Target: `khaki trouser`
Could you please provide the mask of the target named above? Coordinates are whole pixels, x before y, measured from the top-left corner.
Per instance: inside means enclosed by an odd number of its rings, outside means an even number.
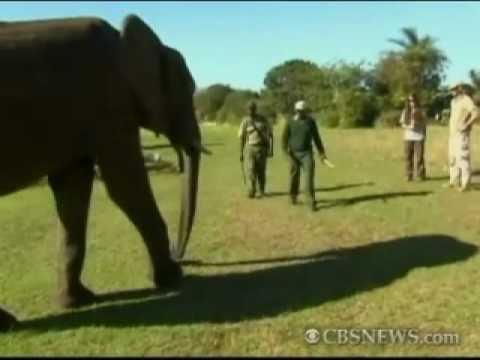
[[[254,196],[256,192],[257,187],[256,186],[258,181],[260,195],[265,193],[266,177],[266,168],[267,164],[268,150],[265,146],[255,145],[248,145],[247,152],[247,165],[248,187],[249,195]]]
[[[471,158],[470,153],[471,149],[470,138],[470,132],[456,132],[458,133],[451,134],[449,138],[449,155],[450,177],[450,184],[455,185],[459,185],[463,188],[469,185],[471,180]]]

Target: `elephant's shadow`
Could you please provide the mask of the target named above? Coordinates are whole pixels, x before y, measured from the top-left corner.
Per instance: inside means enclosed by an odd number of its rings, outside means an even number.
[[[19,325],[18,330],[25,329],[40,330],[68,329],[90,326],[120,327],[233,322],[277,316],[286,312],[297,311],[318,306],[328,301],[336,300],[385,286],[406,275],[410,270],[420,267],[430,267],[443,265],[468,259],[477,252],[477,247],[446,235],[422,235],[395,239],[363,246],[323,252],[310,256],[225,263],[212,263],[192,262],[189,266],[223,266],[226,271],[231,266],[276,263],[273,267],[254,270],[249,272],[237,272],[209,275],[187,275],[182,289],[177,293],[159,294],[150,289],[127,291],[100,295],[105,302],[89,308],[26,321]]]

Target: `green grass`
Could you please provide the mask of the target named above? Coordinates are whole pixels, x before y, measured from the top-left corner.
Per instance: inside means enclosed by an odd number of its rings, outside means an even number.
[[[107,197],[102,182],[96,181],[89,225],[87,258],[83,278],[87,285],[103,296],[104,302],[74,311],[61,311],[54,303],[58,241],[56,219],[51,195],[45,182],[0,200],[1,235],[0,303],[23,322],[17,331],[0,335],[0,355],[373,355],[478,355],[480,348],[478,329],[480,321],[480,257],[475,253],[480,241],[480,192],[476,190],[463,194],[440,187],[446,180],[447,128],[430,128],[427,146],[427,171],[432,180],[422,183],[405,183],[402,136],[399,130],[322,130],[330,160],[338,166],[330,170],[317,162],[316,184],[320,210],[311,214],[305,205],[291,206],[285,193],[288,187],[288,165],[278,146],[268,169],[268,190],[273,196],[260,200],[248,200],[240,172],[236,127],[204,127],[204,141],[214,154],[203,158],[197,219],[186,257],[184,286],[178,293],[156,294],[150,290],[147,257],[140,237],[123,214]],[[459,333],[462,343],[456,346],[396,345],[307,345],[302,336],[308,327],[323,328],[415,328],[422,331]],[[180,197],[178,175],[173,172],[151,172],[151,181],[162,213],[168,222],[170,235],[175,236]],[[480,169],[479,132],[473,132],[475,168]],[[174,161],[176,156],[170,149],[161,149],[163,159]],[[145,143],[154,143],[154,139],[145,134]]]

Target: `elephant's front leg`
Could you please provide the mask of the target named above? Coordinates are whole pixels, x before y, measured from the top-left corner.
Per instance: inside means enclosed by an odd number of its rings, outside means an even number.
[[[179,172],[182,173],[184,172],[184,159],[181,148],[178,146],[174,146],[174,150],[175,150],[177,156],[178,166]]]
[[[89,206],[94,173],[92,160],[86,159],[71,165],[60,172],[49,176],[49,183],[54,195],[57,211],[61,226],[62,238],[60,259],[59,280],[60,286],[59,303],[65,307],[73,307],[85,305],[94,301],[94,294],[82,284],[80,279],[84,261],[86,242],[86,230]]]
[[[171,258],[167,226],[158,209],[151,188],[141,152],[139,139],[133,137],[118,142],[109,149],[104,149],[98,156],[98,162],[105,185],[111,198],[123,211],[134,225],[141,235],[146,246],[153,270],[153,280],[158,289],[177,287],[182,277],[181,267]]]

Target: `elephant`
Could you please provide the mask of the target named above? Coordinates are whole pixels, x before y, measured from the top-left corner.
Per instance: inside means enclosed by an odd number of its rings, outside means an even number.
[[[174,149],[176,153],[177,157],[178,167],[180,173],[183,173],[185,168],[183,155],[180,148],[177,146],[175,146]],[[202,152],[209,154],[211,153],[203,148],[202,147]]]
[[[178,172],[183,174],[185,166],[184,164],[184,160],[181,147],[180,146],[176,144],[172,144],[171,146],[175,153],[176,153],[177,159]],[[202,146],[201,151],[206,154],[211,155],[211,153],[209,150]]]
[[[0,196],[16,192],[46,176],[53,195],[62,232],[57,301],[64,308],[83,306],[96,301],[96,294],[82,283],[81,276],[85,256],[87,219],[95,165],[100,169],[109,197],[125,214],[141,235],[149,256],[152,281],[157,289],[172,289],[180,286],[183,275],[178,259],[183,255],[192,230],[196,209],[200,160],[202,151],[201,132],[194,111],[193,98],[195,83],[183,56],[179,51],[164,44],[147,24],[134,13],[125,17],[119,31],[102,18],[86,17],[10,22],[0,25],[0,163],[2,167],[0,178]],[[172,247],[165,222],[154,198],[141,152],[140,127],[166,136],[173,145],[185,154],[181,207],[177,247]],[[0,330],[10,329],[16,322],[15,316],[0,308]]]

